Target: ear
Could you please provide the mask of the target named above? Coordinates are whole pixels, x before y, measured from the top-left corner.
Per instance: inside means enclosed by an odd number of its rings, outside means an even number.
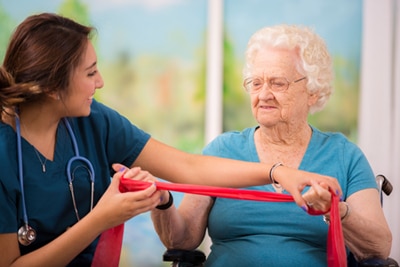
[[[58,101],[62,98],[61,97],[59,92],[52,92],[48,94],[49,97],[56,101]]]
[[[314,94],[309,94],[308,99],[308,105],[309,107],[314,105],[318,100],[319,98],[319,94],[317,93],[312,93]]]

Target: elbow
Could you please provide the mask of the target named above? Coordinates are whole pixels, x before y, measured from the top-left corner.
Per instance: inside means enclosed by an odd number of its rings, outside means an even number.
[[[363,253],[359,253],[356,257],[358,261],[374,258],[386,260],[390,255],[392,244],[392,234],[390,230],[386,231],[385,232],[385,233],[381,235],[377,242],[371,243],[370,246],[371,249],[368,250]]]
[[[165,242],[163,242],[166,248],[168,249],[172,249],[191,250],[196,249],[201,243],[202,240],[198,241],[200,240],[191,234],[189,233],[187,234],[179,235],[179,237],[175,235],[175,236],[170,235]]]
[[[390,230],[388,230],[384,240],[386,240],[385,241],[383,245],[381,257],[385,259],[389,257],[390,255],[392,244],[392,234]]]
[[[383,259],[387,259],[389,256],[391,251],[392,243],[392,234],[390,230],[388,229],[387,229],[380,239],[382,242],[380,246],[379,252],[380,253],[376,256]]]

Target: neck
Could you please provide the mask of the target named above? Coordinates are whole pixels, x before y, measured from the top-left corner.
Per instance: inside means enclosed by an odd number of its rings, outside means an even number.
[[[55,116],[54,112],[47,111],[43,108],[35,109],[25,108],[21,108],[19,113],[21,128],[21,136],[23,137],[38,151],[49,160],[53,160],[54,155],[54,151],[56,140],[56,133],[60,117]]]
[[[281,162],[285,165],[291,167],[296,168],[299,166],[307,148],[311,137],[312,131],[309,125],[306,124],[302,127],[292,128],[290,129],[286,127],[277,127],[269,128],[260,126],[255,135],[255,140],[257,151],[262,162],[272,163]]]
[[[312,130],[308,123],[304,123],[295,127],[292,126],[282,125],[271,127],[264,127],[262,126],[258,129],[260,137],[261,142],[284,147],[300,146],[308,143],[311,137]]]

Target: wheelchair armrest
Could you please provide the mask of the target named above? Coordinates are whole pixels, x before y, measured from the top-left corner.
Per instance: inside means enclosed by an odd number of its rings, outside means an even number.
[[[190,250],[172,249],[168,249],[163,255],[163,261],[170,262],[178,262],[182,265],[179,266],[196,266],[201,264],[206,260],[206,256],[205,255],[202,251],[198,250]]]
[[[393,259],[392,258],[382,259],[374,258],[370,258],[372,259],[366,259],[358,262],[358,267],[399,267],[398,263]]]
[[[376,180],[379,188],[381,192],[383,192],[388,196],[392,193],[393,189],[393,187],[389,180],[384,176],[384,175],[380,174],[376,176]]]
[[[164,252],[163,259],[166,262],[170,262],[179,263],[179,266],[202,266],[202,264],[206,260],[206,256],[202,251],[198,250],[186,250],[174,249],[170,249]],[[361,261],[357,262],[355,261],[354,257],[349,259],[349,266],[366,267],[399,267],[398,263],[394,259],[390,258],[384,259],[375,258],[365,259]]]

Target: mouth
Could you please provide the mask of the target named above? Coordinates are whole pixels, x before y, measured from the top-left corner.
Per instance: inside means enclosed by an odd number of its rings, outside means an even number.
[[[269,110],[276,109],[276,107],[275,106],[267,105],[259,105],[259,108],[265,110]]]

